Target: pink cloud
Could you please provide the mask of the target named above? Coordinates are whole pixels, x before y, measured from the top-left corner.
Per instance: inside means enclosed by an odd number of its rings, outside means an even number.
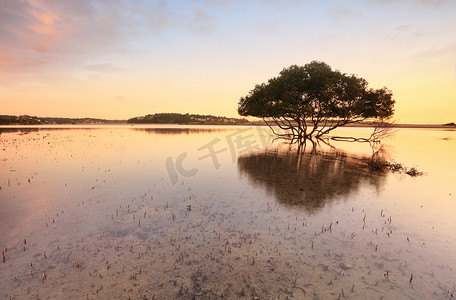
[[[160,6],[150,5],[140,11],[131,11],[136,0],[126,3],[120,0],[81,0],[73,1],[51,0],[6,0],[1,3],[0,16],[0,73],[11,72],[17,73],[25,72],[29,75],[34,73],[41,74],[47,66],[59,66],[65,70],[77,69],[87,64],[86,61],[96,59],[105,55],[125,52],[125,40],[137,34],[137,25],[138,13],[142,14],[140,18],[145,22],[148,15],[163,15],[157,21],[156,27],[161,30],[170,24],[166,17],[165,13],[160,11]]]

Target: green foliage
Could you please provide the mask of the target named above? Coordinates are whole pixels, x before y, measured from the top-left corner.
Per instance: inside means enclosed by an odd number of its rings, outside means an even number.
[[[111,120],[88,118],[69,118],[47,117],[41,117],[24,115],[18,116],[4,115],[0,115],[0,125],[35,125],[58,124],[118,124],[126,122],[122,120]]]
[[[30,125],[36,125],[41,124],[40,120],[37,119],[37,117],[23,116],[14,116],[4,115],[0,115],[0,125],[9,125],[13,124]]]
[[[184,114],[172,113],[158,113],[160,114],[147,115],[143,117],[139,117],[133,118],[128,120],[128,123],[133,123],[154,124],[185,124],[190,122],[190,117],[188,114],[182,115]]]
[[[206,124],[221,123],[225,124],[228,123],[244,123],[249,122],[245,119],[241,119],[229,118],[219,116],[205,115],[192,114],[166,113],[159,113],[155,114],[150,114],[145,116],[132,118],[128,120],[128,123],[139,124],[198,124],[202,123]]]
[[[243,116],[252,116],[272,120],[280,125],[293,123],[298,125],[289,126],[285,128],[294,130],[305,135],[306,123],[310,122],[316,126],[325,126],[331,122],[334,128],[328,127],[329,131],[336,127],[369,119],[386,119],[392,116],[394,112],[393,108],[395,102],[392,97],[392,92],[385,88],[375,90],[368,87],[367,81],[354,75],[348,75],[336,70],[332,70],[330,66],[323,62],[314,61],[303,66],[293,65],[282,70],[278,77],[271,78],[267,83],[259,84],[246,96],[241,98],[238,105],[238,113]],[[328,133],[319,130],[320,134]]]

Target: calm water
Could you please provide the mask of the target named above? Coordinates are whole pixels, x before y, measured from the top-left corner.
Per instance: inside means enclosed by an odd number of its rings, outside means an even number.
[[[29,299],[184,299],[251,298],[266,299],[446,299],[456,292],[456,131],[400,129],[383,146],[389,159],[425,172],[424,176],[414,177],[395,172],[371,172],[363,161],[373,152],[367,144],[333,143],[335,149],[325,146],[312,153],[305,151],[300,153],[272,139],[267,128],[235,127],[182,127],[164,126],[72,127],[63,128],[0,128],[0,244],[6,260],[0,264],[0,298]],[[340,129],[342,135],[367,135],[367,129]]]

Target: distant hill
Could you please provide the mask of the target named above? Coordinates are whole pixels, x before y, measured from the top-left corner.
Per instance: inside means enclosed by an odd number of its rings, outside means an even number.
[[[110,120],[91,118],[69,118],[47,117],[41,117],[24,115],[18,116],[4,115],[0,115],[0,125],[36,125],[59,124],[123,124],[127,122],[124,120]]]
[[[244,118],[230,118],[221,116],[190,114],[170,113],[159,113],[155,114],[150,114],[143,116],[136,117],[126,120],[112,120],[93,118],[72,118],[50,117],[41,117],[25,115],[18,116],[8,115],[0,115],[0,125],[49,125],[53,124],[57,125],[70,124],[124,124],[128,123],[133,124],[184,124],[207,125],[266,125],[263,120],[250,121]],[[441,124],[395,124],[394,127],[399,128],[441,128],[456,127],[456,123],[452,122],[451,123]],[[372,123],[362,123],[351,126],[362,127],[372,127]]]
[[[29,125],[72,124],[123,124],[127,123],[134,124],[205,124],[209,125],[230,124],[246,124],[250,123],[247,119],[229,118],[223,116],[201,115],[195,114],[163,113],[158,113],[156,114],[149,114],[144,116],[136,117],[126,120],[111,120],[92,118],[71,118],[49,117],[41,117],[25,115],[18,116],[6,115],[0,115],[0,125]]]
[[[132,118],[127,121],[128,123],[135,124],[247,124],[249,121],[246,119],[233,118],[229,118],[221,116],[203,115],[194,114],[164,113],[159,113],[155,114],[149,114],[144,116]]]

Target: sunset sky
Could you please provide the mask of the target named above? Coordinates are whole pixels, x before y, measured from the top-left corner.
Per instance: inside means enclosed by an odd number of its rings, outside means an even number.
[[[387,87],[392,90],[396,101],[395,119],[401,123],[439,123],[456,122],[456,0],[352,0],[348,1],[278,0],[196,0],[192,1],[90,0],[0,0],[0,114],[21,115],[125,119],[150,113],[169,112],[209,114],[236,117],[239,98],[246,95],[256,84],[264,82],[292,64],[303,65],[314,60],[324,61],[335,69],[365,78],[373,88]]]

